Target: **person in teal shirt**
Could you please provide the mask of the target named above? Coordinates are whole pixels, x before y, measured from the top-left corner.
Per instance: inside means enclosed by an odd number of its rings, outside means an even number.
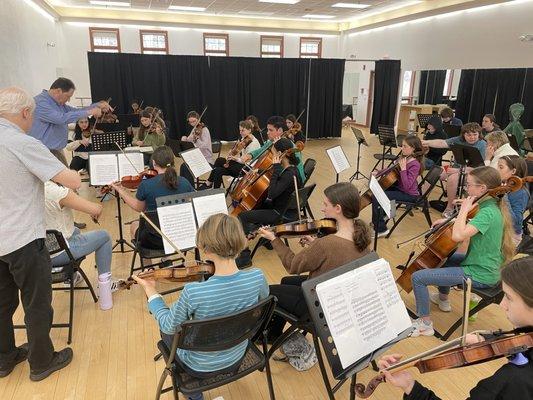
[[[267,122],[267,133],[268,139],[259,149],[252,151],[248,154],[242,157],[243,164],[250,161],[254,161],[271,148],[273,143],[280,139],[284,131],[287,130],[285,119],[280,116],[271,116]],[[297,170],[301,182],[305,182],[305,175],[303,165],[303,159],[300,151],[295,153],[298,160]]]

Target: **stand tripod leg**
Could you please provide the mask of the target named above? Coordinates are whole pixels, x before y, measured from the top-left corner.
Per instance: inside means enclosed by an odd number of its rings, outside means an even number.
[[[354,374],[351,379],[350,388],[350,400],[355,400],[356,396],[355,390],[356,386],[356,380],[357,374]]]
[[[115,196],[117,200],[117,208],[118,212],[117,216],[119,231],[119,239],[117,239],[115,244],[112,249],[113,250],[118,246],[120,246],[120,252],[123,253],[135,250],[134,246],[124,239],[123,234],[122,218],[121,209],[120,197],[117,192],[116,194],[115,192]],[[132,250],[129,250],[125,251],[124,246],[125,245],[126,245]]]
[[[358,141],[357,161],[356,162],[356,172],[350,177],[349,182],[352,182],[355,178],[355,180],[364,179],[369,180],[369,178],[363,174],[360,170],[360,151],[362,142]],[[361,178],[358,177],[361,176]]]

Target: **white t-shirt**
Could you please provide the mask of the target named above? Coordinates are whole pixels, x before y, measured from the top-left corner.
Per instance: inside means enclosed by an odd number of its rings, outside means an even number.
[[[69,189],[58,185],[51,181],[45,182],[45,210],[46,230],[59,230],[67,241],[72,235],[74,231],[74,217],[71,209],[61,207],[60,202],[63,199],[68,195]]]

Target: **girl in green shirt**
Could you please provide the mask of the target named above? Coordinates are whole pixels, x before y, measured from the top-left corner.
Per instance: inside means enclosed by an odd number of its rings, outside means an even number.
[[[466,188],[469,196],[461,201],[461,207],[452,229],[452,240],[458,243],[469,241],[466,256],[457,254],[451,255],[442,268],[431,268],[419,270],[412,275],[412,283],[415,296],[418,319],[413,322],[414,329],[412,336],[430,336],[434,334],[433,325],[429,315],[430,311],[430,302],[437,303],[441,311],[447,312],[451,311],[448,295],[451,286],[460,285],[466,277],[471,279],[473,288],[486,288],[496,285],[500,278],[500,266],[511,260],[514,254],[514,245],[512,239],[512,225],[506,201],[499,198],[485,197],[478,204],[479,210],[472,220],[467,221],[468,212],[475,206],[476,199],[482,196],[489,190],[501,186],[501,179],[498,171],[491,167],[485,166],[471,170],[467,177]],[[438,286],[439,293],[429,295],[428,285]],[[442,224],[445,219],[435,221],[434,226]]]

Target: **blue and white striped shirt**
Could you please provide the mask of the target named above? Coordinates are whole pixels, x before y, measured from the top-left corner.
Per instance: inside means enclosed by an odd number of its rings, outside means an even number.
[[[198,320],[227,315],[256,304],[260,300],[266,298],[269,293],[269,287],[261,270],[253,268],[239,271],[232,275],[224,276],[214,275],[204,282],[196,282],[185,285],[179,299],[169,307],[165,303],[162,297],[155,297],[148,302],[148,308],[157,321],[162,332],[168,334],[174,334],[179,325],[183,322],[191,319]],[[248,343],[245,341],[227,350],[215,352],[195,352],[178,349],[177,354],[181,361],[193,370],[203,372],[215,371],[229,367],[242,358],[247,347]]]

